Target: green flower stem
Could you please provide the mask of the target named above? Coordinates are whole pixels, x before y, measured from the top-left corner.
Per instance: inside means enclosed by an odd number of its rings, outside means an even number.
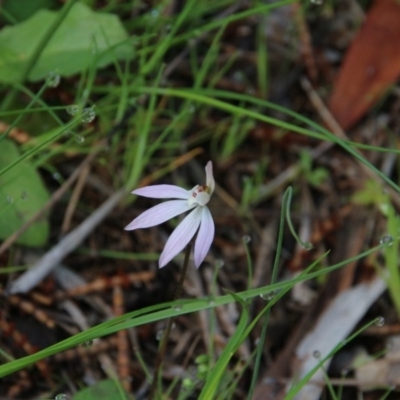
[[[154,369],[153,379],[150,390],[149,397],[150,400],[154,399],[161,370],[162,362],[165,356],[167,345],[172,328],[174,318],[170,317],[168,320],[166,328],[161,340],[159,352],[157,356],[156,363]],[[178,284],[174,295],[173,300],[177,300],[181,297],[183,286],[189,262],[190,255],[193,245],[193,240],[191,240],[186,247],[184,260]]]

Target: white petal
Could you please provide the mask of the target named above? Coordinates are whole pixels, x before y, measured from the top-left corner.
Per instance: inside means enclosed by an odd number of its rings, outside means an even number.
[[[146,228],[158,225],[174,217],[195,207],[195,205],[190,206],[186,200],[172,200],[157,205],[149,209],[141,214],[136,218],[128,225],[123,229],[128,230],[132,230],[142,228]]]
[[[151,198],[166,198],[189,199],[191,192],[176,185],[171,185],[163,184],[161,185],[155,185],[143,187],[132,191],[132,193],[141,196]]]
[[[188,215],[184,219],[177,227],[172,233],[169,238],[160,257],[159,262],[159,267],[162,268],[170,261],[180,252],[181,252],[193,237],[197,230],[200,224],[202,212],[201,207],[197,207]]]
[[[214,224],[213,219],[210,212],[207,207],[201,207],[202,211],[200,228],[196,240],[194,250],[194,260],[196,268],[198,268],[205,258],[211,246],[212,242],[214,238],[215,228]]]
[[[212,163],[210,160],[205,167],[206,175],[206,185],[209,189],[209,193],[211,197],[215,187],[215,181],[213,175],[213,170]]]

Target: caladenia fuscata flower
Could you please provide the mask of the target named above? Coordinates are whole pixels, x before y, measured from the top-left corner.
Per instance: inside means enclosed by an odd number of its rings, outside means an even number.
[[[159,267],[162,268],[180,252],[184,249],[186,245],[190,242],[197,232],[194,248],[194,262],[197,269],[205,258],[209,250],[214,237],[215,228],[211,214],[207,206],[215,187],[211,161],[209,161],[205,167],[206,175],[206,185],[196,185],[193,189],[189,190],[173,185],[154,185],[136,189],[131,193],[149,198],[174,199],[157,205],[149,209],[141,214],[125,227],[125,230],[132,230],[151,227],[158,225],[187,211],[191,211],[180,223],[171,234],[160,256],[159,263]]]

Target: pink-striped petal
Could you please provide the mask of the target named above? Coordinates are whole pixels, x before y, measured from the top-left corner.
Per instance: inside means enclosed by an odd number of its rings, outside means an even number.
[[[161,184],[163,185],[155,185],[143,187],[132,191],[132,193],[141,196],[151,198],[159,198],[164,199],[168,198],[185,199],[189,199],[191,192],[180,187],[175,185]]]
[[[201,222],[200,228],[196,240],[194,250],[194,260],[196,268],[198,268],[205,258],[211,246],[212,242],[214,238],[215,228],[213,220],[210,212],[206,206],[202,207]]]
[[[170,261],[180,252],[181,252],[193,237],[197,230],[200,224],[202,212],[201,207],[196,207],[190,214],[186,216],[183,220],[175,229],[170,236],[165,246],[163,251],[160,256],[159,263],[159,267],[162,268]]]
[[[141,228],[146,228],[158,225],[184,212],[188,211],[197,205],[189,205],[186,200],[172,200],[157,205],[149,209],[141,214],[136,218],[129,224],[123,229],[128,230],[133,230]]]
[[[209,188],[209,192],[210,196],[212,195],[215,187],[215,181],[213,175],[213,170],[212,163],[210,160],[205,167],[206,175],[206,186]]]

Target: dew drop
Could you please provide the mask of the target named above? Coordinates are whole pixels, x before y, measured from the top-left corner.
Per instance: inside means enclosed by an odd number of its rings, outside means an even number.
[[[209,307],[210,306],[214,306],[215,305],[215,301],[211,300],[208,302]]]
[[[194,113],[196,111],[196,107],[192,104],[191,103],[188,107],[188,109],[187,109],[189,113]]]
[[[154,19],[158,18],[160,14],[159,10],[157,9],[152,9],[150,12],[150,16]]]
[[[312,250],[313,248],[313,247],[312,243],[307,241],[308,242],[304,242],[303,244],[303,248],[306,250]]]
[[[248,235],[244,235],[242,238],[243,242],[246,244],[250,243],[251,239],[252,238]]]
[[[12,204],[14,201],[14,199],[10,196],[6,196],[6,200],[7,204]]]
[[[54,88],[58,86],[60,82],[60,75],[54,72],[50,72],[47,76],[46,81],[47,86]]]
[[[79,110],[79,106],[75,104],[71,105],[70,105],[66,108],[66,112],[69,114],[73,116],[77,114]]]
[[[84,136],[81,135],[77,135],[75,139],[75,141],[79,144],[81,144],[85,142],[85,140]]]
[[[345,369],[341,370],[341,375],[342,377],[346,377],[349,373],[349,370],[348,369]]]
[[[56,172],[52,174],[53,178],[53,179],[59,182],[60,182],[62,177],[60,173]]]
[[[275,297],[276,293],[275,291],[271,291],[271,292],[260,294],[260,297],[264,300],[270,301]]]
[[[90,340],[86,341],[80,344],[81,347],[86,348],[90,348],[93,344],[93,340]]]
[[[317,359],[320,359],[321,358],[321,354],[319,350],[315,350],[313,353],[313,357]]]
[[[310,0],[311,3],[315,5],[321,5],[323,4],[323,0]]]
[[[218,268],[219,269],[224,267],[224,261],[222,259],[219,259],[215,260],[215,268]]]
[[[182,307],[181,305],[175,305],[174,308],[175,311],[177,312],[181,311]]]
[[[28,197],[28,195],[26,191],[22,191],[24,192],[21,192],[21,199],[26,200]]]
[[[91,122],[95,119],[96,115],[96,114],[93,108],[91,107],[86,107],[88,108],[84,108],[82,114],[82,122],[86,123],[90,123]]]
[[[163,329],[159,329],[158,331],[157,329],[156,336],[156,340],[159,341],[163,338],[164,334],[164,330]]]
[[[55,397],[55,400],[68,400],[68,398],[67,394],[61,393],[59,395],[58,393]]]
[[[240,71],[236,71],[233,75],[232,77],[234,81],[238,82],[239,83],[245,82],[244,81],[244,76],[242,72]]]
[[[381,327],[385,324],[385,319],[381,316],[380,316],[376,318],[375,323],[376,326]]]
[[[260,342],[260,338],[259,337],[255,339],[254,342],[254,346],[258,346],[258,345]]]
[[[383,245],[390,246],[392,245],[394,240],[392,236],[388,234],[387,234],[383,236],[382,237],[380,240],[380,244]]]

